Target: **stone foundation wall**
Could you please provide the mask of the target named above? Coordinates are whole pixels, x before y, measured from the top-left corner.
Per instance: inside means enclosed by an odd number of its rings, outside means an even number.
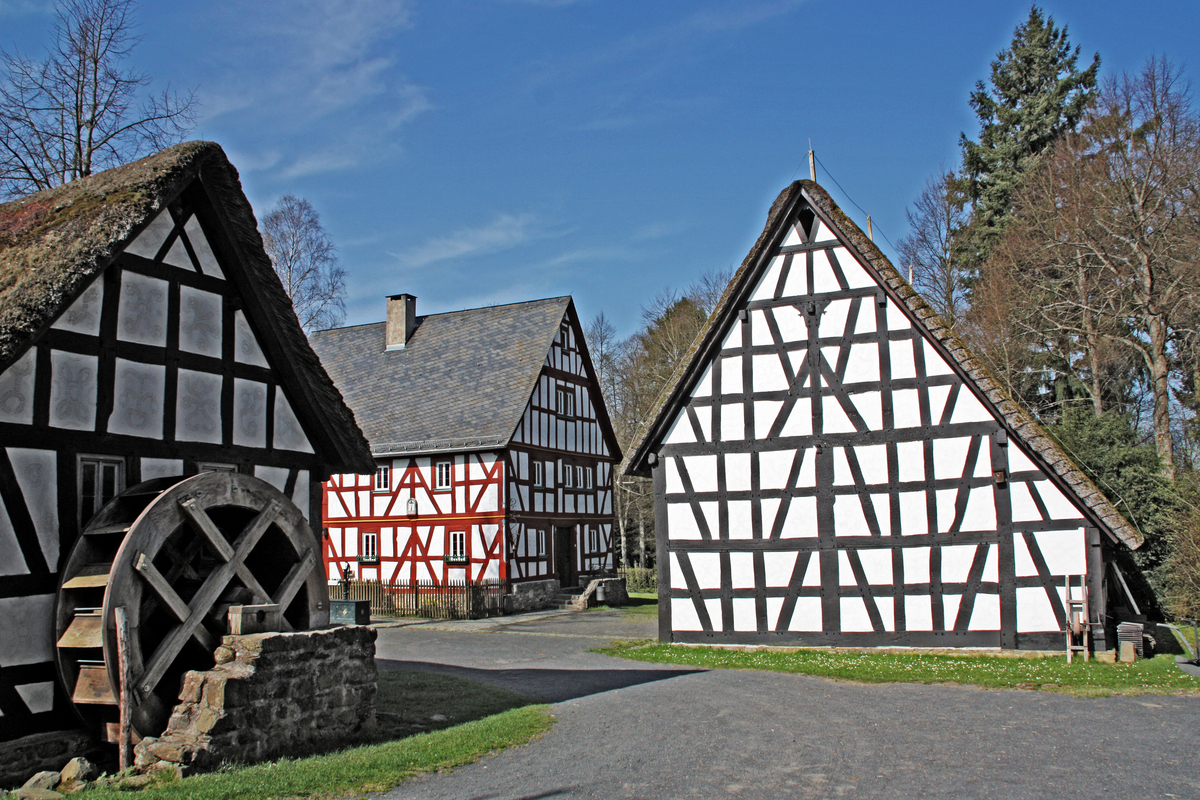
[[[99,749],[98,743],[84,732],[77,730],[66,730],[29,735],[18,739],[0,742],[0,789],[20,786],[31,775],[43,770],[59,770],[74,757],[93,754]]]
[[[560,589],[560,582],[556,579],[531,581],[512,584],[512,592],[505,595],[505,613],[518,613],[552,607],[555,601],[554,599]]]
[[[136,766],[143,771],[177,766],[185,773],[211,770],[226,761],[252,763],[286,755],[298,756],[346,744],[374,729],[377,670],[374,662],[376,631],[366,627],[349,626],[315,631],[225,636],[216,652],[216,666],[208,672],[188,671],[167,729],[161,737],[144,739],[135,748]]]

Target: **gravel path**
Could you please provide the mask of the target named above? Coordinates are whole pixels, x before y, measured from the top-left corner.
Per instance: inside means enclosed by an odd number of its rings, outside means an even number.
[[[1200,798],[1200,696],[1142,696],[1084,700],[1042,692],[985,690],[959,686],[861,685],[779,673],[723,670],[701,671],[615,659],[586,651],[613,638],[654,636],[654,620],[633,621],[611,610],[494,623],[415,625],[381,630],[378,645],[380,667],[445,672],[504,686],[550,702],[558,723],[540,740],[450,772],[408,781],[382,797],[478,799],[588,798],[979,797],[1013,798],[1156,797]]]

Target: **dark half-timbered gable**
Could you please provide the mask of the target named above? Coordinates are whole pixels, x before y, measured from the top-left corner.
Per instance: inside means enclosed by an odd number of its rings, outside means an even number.
[[[361,422],[377,462],[373,475],[335,475],[325,486],[326,564],[331,582],[347,568],[358,577],[389,582],[502,580],[511,585],[552,580],[568,586],[613,568],[612,527],[613,465],[620,457],[571,298],[565,297],[417,317],[414,296],[389,297],[387,322],[316,332],[312,345]]]
[[[800,180],[777,198],[762,234],[736,275],[633,448],[626,470],[654,478],[660,579],[660,637],[666,641],[867,646],[953,646],[1034,649],[1063,648],[1066,576],[1087,582],[1095,647],[1112,646],[1112,607],[1121,580],[1109,580],[1114,547],[1138,547],[1142,539],[1020,406],[1010,399],[879,251],[815,183]]]
[[[71,705],[115,706],[106,655],[112,621],[101,617],[120,569],[132,569],[134,553],[112,560],[130,525],[88,526],[96,513],[127,488],[158,477],[164,487],[184,476],[220,469],[259,477],[279,491],[272,503],[291,503],[307,520],[304,534],[288,528],[299,550],[317,548],[321,481],[333,472],[370,468],[370,452],[350,412],[312,351],[261,243],[254,217],[235,170],[215,143],[186,143],[134,163],[0,206],[0,749],[18,737],[80,725]],[[214,556],[197,533],[168,543],[160,561],[139,561],[131,581],[151,580],[161,598],[149,590],[131,618],[169,633],[182,624],[201,645],[218,636],[224,619],[189,618],[188,603],[198,608],[207,601],[181,587],[225,558],[240,570],[226,587],[248,585],[245,602],[263,602],[275,588],[256,584],[250,573],[279,552],[247,542]],[[155,651],[139,693],[172,699],[178,691],[169,653]],[[295,597],[312,569],[298,562],[294,578],[275,595]],[[209,529],[211,548],[229,548]],[[324,599],[309,597],[309,609],[323,608]],[[295,618],[288,623],[305,628],[313,620]],[[203,595],[219,605],[215,586]]]

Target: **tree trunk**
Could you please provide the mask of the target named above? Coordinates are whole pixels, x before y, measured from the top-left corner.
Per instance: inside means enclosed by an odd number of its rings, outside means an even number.
[[[645,523],[644,518],[644,510],[639,503],[638,518],[639,538],[640,562],[639,566],[643,569],[647,568],[646,557]]]
[[[621,494],[619,482],[614,482],[615,491],[614,496],[617,500],[615,509],[617,514],[621,547],[621,567],[629,567],[627,540],[627,534],[626,503],[620,500]]]
[[[1153,396],[1153,422],[1156,450],[1161,462],[1163,473],[1172,482],[1175,477],[1175,464],[1173,454],[1173,440],[1170,425],[1170,388],[1169,384],[1170,368],[1167,352],[1168,328],[1159,314],[1149,314],[1148,319],[1148,328],[1150,335],[1150,366]]]

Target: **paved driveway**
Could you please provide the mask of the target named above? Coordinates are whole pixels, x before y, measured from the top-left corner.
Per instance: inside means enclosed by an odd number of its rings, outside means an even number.
[[[454,623],[381,629],[378,644],[380,667],[453,673],[513,689],[550,702],[558,723],[541,739],[462,768],[409,781],[384,796],[388,798],[613,798],[958,797],[1033,798],[1159,797],[1200,798],[1200,697],[1121,697],[1085,700],[1032,691],[1001,691],[949,686],[861,685],[779,673],[719,670],[707,672],[614,659],[585,651],[614,637],[653,637],[654,621],[631,622],[616,611],[591,611],[506,624]]]

